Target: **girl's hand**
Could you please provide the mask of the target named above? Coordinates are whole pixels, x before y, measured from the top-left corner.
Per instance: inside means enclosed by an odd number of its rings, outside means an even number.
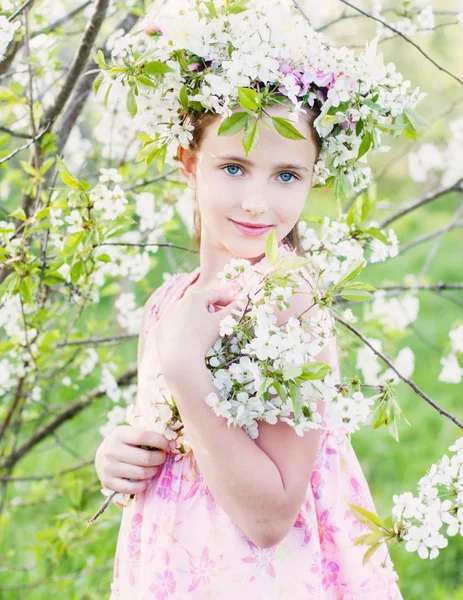
[[[166,452],[169,448],[169,442],[165,437],[154,432],[124,425],[116,428],[111,434],[107,436],[97,450],[95,460],[95,468],[98,476],[103,486],[113,491],[130,494],[135,494],[144,491],[148,485],[150,479],[157,473],[158,469],[166,460]],[[136,446],[147,446],[155,448],[154,450],[145,450]]]
[[[176,301],[168,305],[153,330],[160,363],[161,371],[165,377],[183,370],[187,365],[204,363],[204,359],[208,350],[212,347],[219,337],[220,328],[219,324],[224,317],[232,313],[232,309],[237,309],[238,301],[235,301],[236,297],[220,290],[210,289],[209,290],[193,291]]]

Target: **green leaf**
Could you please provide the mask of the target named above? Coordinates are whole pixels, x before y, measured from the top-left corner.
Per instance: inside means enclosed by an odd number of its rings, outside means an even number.
[[[409,107],[408,106],[405,110],[405,114],[410,123],[414,126],[429,126],[429,124],[413,109]]]
[[[212,17],[217,18],[218,16],[217,10],[215,6],[213,1],[205,1],[204,3],[207,8],[208,8],[209,12]]]
[[[221,124],[218,131],[218,135],[222,135],[229,136],[237,134],[241,130],[246,127],[250,120],[249,114],[242,112],[237,112],[226,118]]]
[[[359,151],[357,156],[357,160],[359,159],[367,153],[371,147],[373,142],[373,137],[371,132],[370,131],[366,131],[359,148]]]
[[[362,507],[357,505],[349,504],[349,505],[355,518],[360,522],[369,526],[369,525],[373,524],[378,527],[383,527],[383,524],[380,518],[374,513]]]
[[[244,148],[246,152],[246,156],[257,146],[259,139],[260,133],[257,119],[254,122],[249,129],[247,129],[243,138],[243,142],[242,143]]]
[[[377,543],[373,545],[366,551],[366,552],[363,558],[363,565],[365,565],[368,561],[378,549],[381,545],[381,543]]]
[[[105,94],[104,101],[104,107],[107,108],[107,105],[110,91],[111,91],[113,84],[112,82],[108,87]]]
[[[266,258],[269,265],[273,265],[276,264],[278,257],[278,243],[276,238],[274,228],[266,238],[265,254]]]
[[[143,85],[154,88],[156,87],[156,84],[147,76],[143,74],[139,74],[141,75],[137,75],[136,79]]]
[[[50,212],[50,208],[49,207],[45,207],[37,212],[34,216],[34,217],[36,221],[40,220],[48,216]]]
[[[281,262],[279,269],[283,272],[287,272],[295,270],[310,263],[310,259],[302,257],[297,257],[290,259],[286,259]]]
[[[356,124],[356,134],[358,137],[362,133],[364,126],[364,122],[361,118]]]
[[[388,240],[384,233],[382,232],[377,228],[373,227],[370,227],[364,232],[379,240],[385,244],[388,245]]]
[[[129,91],[127,97],[126,105],[129,113],[132,118],[136,115],[138,110],[135,97],[134,88],[132,87]]]
[[[279,134],[289,139],[296,140],[302,140],[307,138],[297,130],[289,119],[280,117],[271,117],[275,128]]]
[[[163,75],[174,70],[166,64],[162,62],[158,61],[153,61],[145,64],[145,71],[147,75],[156,76]]]
[[[289,384],[290,394],[292,401],[294,417],[295,420],[299,419],[302,413],[302,397],[299,385],[296,384],[290,380]]]
[[[306,381],[315,380],[319,380],[323,379],[332,372],[332,367],[325,363],[319,362],[311,362],[313,363],[308,363],[302,366],[303,368],[303,372],[300,377],[300,379]]]
[[[84,235],[84,231],[79,231],[81,232],[76,232],[70,235],[67,239],[64,247],[63,254],[66,256],[72,252],[78,245],[82,239]]]
[[[19,287],[19,291],[21,296],[26,303],[33,303],[32,286],[32,281],[28,276],[20,280]]]
[[[104,80],[104,75],[103,73],[99,73],[99,75],[94,79],[93,83],[93,87],[94,95],[97,95],[99,89]]]
[[[77,284],[81,276],[82,275],[83,275],[85,271],[85,267],[83,261],[79,260],[71,267],[70,274],[71,281],[73,284]]]
[[[241,106],[250,110],[255,111],[261,107],[261,98],[258,92],[250,88],[239,87],[238,89],[239,99]]]
[[[25,211],[20,207],[18,207],[18,208],[8,215],[9,216],[16,218],[22,221],[26,221],[27,219],[27,217]]]
[[[180,102],[185,113],[188,112],[189,105],[188,90],[187,86],[185,85],[181,88],[179,96]]]
[[[80,187],[79,183],[73,176],[68,174],[69,173],[61,173],[61,176],[64,183],[69,186],[75,189],[80,189]]]
[[[364,100],[363,103],[368,106],[374,110],[381,112],[384,112],[384,108],[378,104],[368,99],[366,100]]]
[[[348,176],[344,173],[339,173],[335,178],[334,186],[335,194],[336,198],[343,199],[347,199],[352,192],[352,184]]]
[[[366,291],[358,290],[351,290],[344,288],[340,294],[343,298],[349,301],[357,301],[359,302],[367,300],[371,298],[371,293]]]
[[[359,545],[363,545],[367,543],[367,540],[370,534],[365,534],[361,535],[355,540],[354,545],[355,546]]]
[[[20,164],[24,171],[33,177],[35,177],[36,173],[35,168],[31,165],[25,161],[22,161],[21,159]]]
[[[283,378],[283,381],[287,381],[289,380],[298,378],[302,373],[302,368],[298,366],[293,366],[287,368],[283,370],[282,374]]]
[[[342,278],[338,283],[333,286],[332,291],[342,288],[345,284],[349,282],[354,280],[360,273],[364,267],[364,260],[360,258],[360,260],[353,262],[348,271]]]
[[[52,273],[46,274],[44,277],[44,283],[49,286],[58,285],[64,281],[63,277],[60,273],[56,272]]]
[[[55,160],[54,158],[50,158],[40,167],[39,172],[39,173],[41,176],[45,174],[53,164],[54,164]]]
[[[97,259],[98,260],[102,262],[108,263],[111,262],[112,259],[111,258],[108,254],[102,254],[98,256]]]

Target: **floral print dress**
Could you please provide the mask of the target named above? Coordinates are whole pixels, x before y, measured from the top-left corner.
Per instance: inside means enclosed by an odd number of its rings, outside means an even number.
[[[199,469],[192,451],[185,455],[168,452],[166,461],[150,481],[145,491],[137,495],[123,511],[116,552],[110,600],[402,600],[396,580],[398,579],[384,544],[363,567],[362,560],[366,547],[352,545],[359,535],[368,529],[356,520],[349,507],[350,502],[375,512],[374,504],[364,475],[347,434],[329,429],[327,420],[303,504],[290,531],[279,544],[265,549],[256,546],[222,509],[211,493]],[[199,273],[199,268],[190,273],[175,275],[160,287],[154,297],[147,333],[159,317],[165,304],[180,298]],[[156,353],[145,346],[139,378],[140,389],[157,374]],[[336,343],[334,335],[331,342],[332,365],[337,370]],[[150,384],[151,393],[160,392]],[[281,252],[291,252],[285,245]],[[145,358],[149,357],[149,370]]]

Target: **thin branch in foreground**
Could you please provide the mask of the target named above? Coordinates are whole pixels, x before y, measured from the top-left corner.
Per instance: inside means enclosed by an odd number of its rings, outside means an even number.
[[[74,465],[61,470],[55,473],[41,475],[25,476],[0,476],[0,481],[6,481],[12,483],[18,482],[35,481],[40,481],[44,480],[53,479],[74,471],[93,465],[94,461],[90,459],[89,461],[81,462]]]
[[[398,256],[402,255],[405,252],[416,246],[438,237],[443,233],[456,229],[463,228],[463,219],[451,225],[451,227],[446,226],[418,237],[410,242],[399,247],[399,251]]]
[[[199,250],[171,243],[137,243],[115,242],[102,242],[101,246],[107,245],[110,246],[118,246],[141,247],[161,247],[174,248],[183,250],[194,253],[199,253]]]
[[[51,122],[48,122],[42,130],[26,144],[17,148],[7,155],[0,160],[0,165],[6,162],[12,158],[17,154],[23,150],[28,148],[31,146],[45,134],[51,126]]]
[[[440,65],[425,52],[421,47],[408,37],[397,29],[385,21],[365,11],[346,0],[338,0],[342,3],[350,7],[365,16],[381,24],[388,29],[392,31],[417,49],[424,57],[441,71],[445,73],[462,85],[463,85],[463,80],[458,77]]]
[[[463,176],[460,179],[450,186],[442,187],[412,202],[395,213],[383,221],[377,228],[383,229],[398,219],[418,208],[435,200],[448,193],[455,192],[462,192]]]
[[[54,433],[60,426],[91,405],[97,399],[104,396],[107,392],[98,390],[98,388],[86,394],[83,399],[72,402],[61,412],[56,415],[54,419],[40,428],[14,452],[8,456],[0,466],[1,470],[6,469],[10,469],[39,443]],[[138,372],[136,366],[130,368],[126,371],[116,380],[119,387],[129,384]]]
[[[408,385],[422,398],[440,414],[448,418],[461,429],[463,429],[463,424],[454,416],[443,409],[421,390],[413,381],[401,374],[393,364],[383,353],[379,351],[366,339],[364,335],[349,323],[332,311],[332,314],[335,320],[339,322],[352,332],[380,358],[384,362],[396,373],[398,377]]]
[[[8,22],[12,22],[12,21],[35,1],[36,0],[26,0],[17,10],[8,17]]]

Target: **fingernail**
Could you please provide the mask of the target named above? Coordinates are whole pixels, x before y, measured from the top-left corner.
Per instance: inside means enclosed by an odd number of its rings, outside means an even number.
[[[177,446],[176,441],[171,441],[169,444],[170,449],[175,450]]]

